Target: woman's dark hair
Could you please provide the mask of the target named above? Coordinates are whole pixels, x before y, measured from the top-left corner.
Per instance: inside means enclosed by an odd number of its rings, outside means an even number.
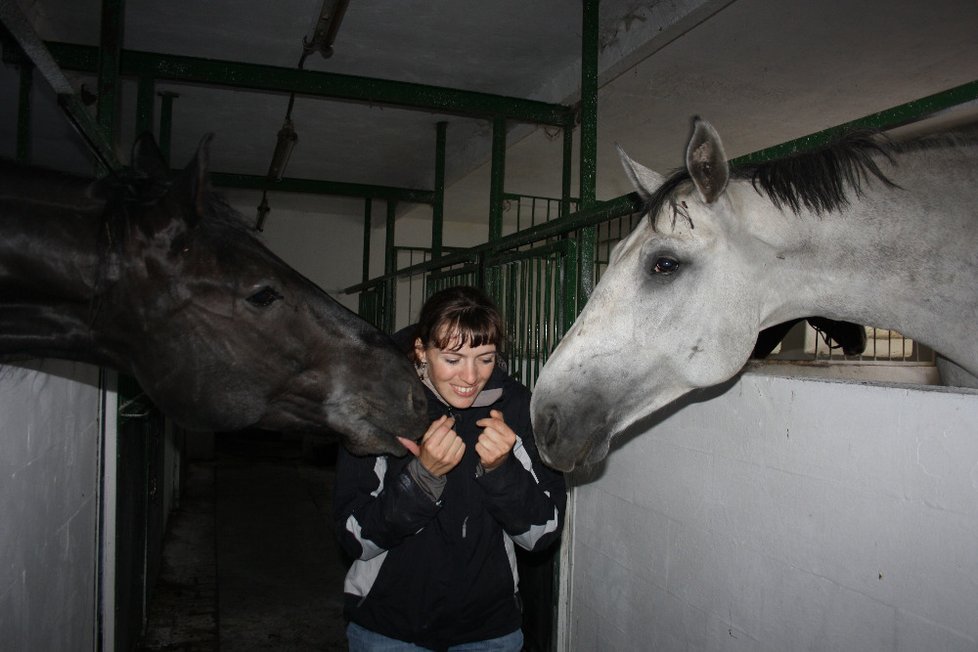
[[[491,344],[496,346],[498,350],[502,350],[505,330],[501,315],[492,300],[481,290],[470,286],[455,286],[438,291],[426,301],[421,310],[416,334],[425,348],[434,347],[444,349],[453,343],[460,347],[467,344],[473,348]]]

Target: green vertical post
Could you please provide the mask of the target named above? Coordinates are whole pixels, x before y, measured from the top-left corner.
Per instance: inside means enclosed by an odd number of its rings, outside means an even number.
[[[562,285],[561,299],[559,311],[561,324],[560,337],[565,332],[571,323],[575,320],[578,313],[578,299],[579,289],[578,284],[579,272],[578,246],[570,250],[573,254],[573,258],[565,258],[560,268],[562,275]],[[573,164],[574,127],[570,124],[563,127],[563,152],[561,199],[559,210],[560,218],[566,218],[572,213],[571,206],[571,195]],[[571,238],[565,235],[565,242],[572,242]]]
[[[112,143],[116,142],[116,130],[118,122],[118,111],[120,91],[120,56],[123,40],[124,16],[124,0],[102,0],[102,6],[98,62],[97,121],[107,139]]]
[[[165,160],[170,164],[171,146],[172,120],[172,114],[173,100],[180,96],[176,93],[168,91],[158,93],[162,99],[161,103],[161,107],[159,131],[159,146]]]
[[[25,59],[20,65],[17,129],[16,152],[16,160],[26,163],[31,161],[31,121],[32,117],[31,104],[33,85],[33,64]]]
[[[445,174],[447,131],[447,122],[441,121],[436,124],[436,147],[434,192],[435,198],[432,210],[431,254],[433,260],[442,256],[444,209]]]
[[[588,210],[596,204],[597,115],[597,88],[599,41],[599,0],[583,0],[582,41],[582,62],[580,136],[580,197],[578,210]],[[596,228],[592,226],[582,229],[580,239],[580,263],[579,276],[581,288],[579,303],[581,309],[593,290],[595,277],[594,264],[596,236]]]
[[[504,201],[505,183],[506,133],[507,122],[504,116],[496,116],[493,121],[490,191],[489,232],[488,237],[490,244],[502,238],[502,228]],[[500,272],[499,268],[483,269],[483,279],[482,284],[489,295],[498,300]]]
[[[504,203],[503,198],[505,174],[506,136],[506,117],[498,116],[493,119],[490,193],[489,233],[488,237],[490,242],[497,240],[502,237],[502,215]]]
[[[366,283],[369,279],[370,255],[370,246],[371,226],[372,217],[371,213],[372,209],[372,199],[366,198],[364,205],[363,250],[362,275],[362,282]]]
[[[135,130],[135,136],[137,137],[146,132],[151,132],[153,127],[153,123],[155,99],[155,80],[147,76],[140,76],[138,81]]]
[[[396,265],[395,252],[395,219],[397,202],[389,199],[387,207],[385,251],[385,276],[391,275],[395,270]],[[385,282],[385,302],[383,320],[383,327],[385,331],[392,332],[395,321],[395,302],[397,278],[388,278]]]
[[[570,205],[571,196],[573,161],[573,149],[574,133],[573,126],[568,125],[563,128],[563,146],[562,151],[563,155],[560,217],[566,217],[572,213]]]

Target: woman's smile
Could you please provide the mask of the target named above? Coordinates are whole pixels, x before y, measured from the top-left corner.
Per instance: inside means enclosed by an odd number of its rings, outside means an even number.
[[[449,342],[446,348],[430,347],[419,352],[427,363],[429,380],[436,391],[447,404],[462,409],[470,407],[489,379],[495,366],[496,358],[496,348],[494,344],[472,347],[467,343],[459,346],[457,338]]]

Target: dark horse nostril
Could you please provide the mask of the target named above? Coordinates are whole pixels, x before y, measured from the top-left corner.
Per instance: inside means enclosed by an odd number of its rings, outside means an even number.
[[[558,422],[558,414],[556,409],[551,406],[540,411],[543,417],[542,431],[540,435],[541,444],[545,447],[549,448],[555,444],[560,430]]]

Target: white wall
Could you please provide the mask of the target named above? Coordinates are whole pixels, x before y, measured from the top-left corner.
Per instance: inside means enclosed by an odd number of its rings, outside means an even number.
[[[9,366],[0,369],[0,495],[0,648],[11,650],[96,650],[96,598],[99,480],[100,402],[97,367],[60,361],[45,361],[24,369]]]
[[[265,225],[262,238],[267,246],[290,265],[318,285],[340,303],[355,311],[357,307],[356,298],[342,294],[341,290],[360,282],[362,278],[363,222],[346,217],[308,211],[288,210],[274,205]],[[235,202],[235,208],[250,218],[256,210],[246,204]],[[372,245],[383,247],[382,231],[381,241]]]
[[[978,393],[962,394],[936,388],[898,387],[777,377],[750,373],[717,398],[683,406],[652,429],[614,445],[606,464],[593,470],[574,491],[569,604],[565,619],[565,650],[976,650],[978,641]]]

